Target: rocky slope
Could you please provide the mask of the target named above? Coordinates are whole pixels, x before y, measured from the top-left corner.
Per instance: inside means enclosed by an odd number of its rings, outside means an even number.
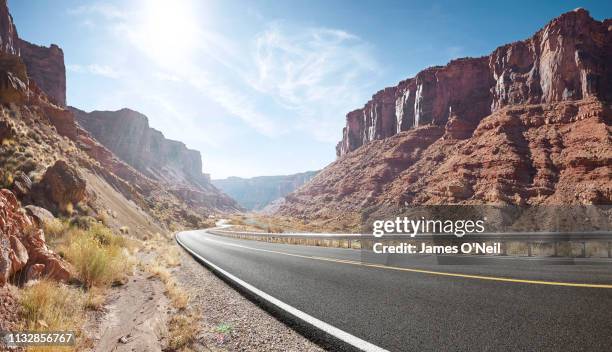
[[[128,109],[122,109],[118,111],[95,111],[88,113],[78,109],[70,107],[80,125],[96,139],[121,159],[148,177],[167,185],[169,190],[193,204],[208,204],[220,210],[231,211],[239,208],[235,201],[221,192],[211,184],[209,174],[202,174],[202,159],[199,151],[188,149],[182,142],[166,139],[161,132],[150,127],[146,116],[138,112]]]
[[[249,178],[231,177],[224,179],[213,180],[212,183],[217,187],[237,201],[242,207],[248,210],[258,210],[262,209],[277,199],[281,198],[297,189],[314,177],[319,171],[310,171],[291,175],[277,176],[264,176]]]
[[[407,204],[612,204],[612,145],[611,141],[612,61],[612,20],[596,21],[585,10],[579,9],[556,18],[529,39],[502,46],[486,57],[454,60],[445,66],[428,68],[412,78],[377,93],[363,108],[349,113],[342,140],[337,147],[338,160],[327,167],[308,184],[288,197],[278,214],[306,218],[347,219],[355,223],[364,209],[374,206],[396,207]]]

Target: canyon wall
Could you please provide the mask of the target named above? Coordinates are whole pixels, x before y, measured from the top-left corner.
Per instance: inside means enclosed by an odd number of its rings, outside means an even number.
[[[161,132],[150,127],[147,116],[129,109],[123,109],[116,111],[95,111],[88,113],[70,106],[69,109],[74,115],[79,124],[98,141],[125,162],[149,178],[163,184],[169,192],[195,206],[205,205],[220,210],[233,211],[240,208],[235,201],[219,190],[211,183],[210,176],[202,173],[202,159],[199,151],[188,149],[183,142],[166,139]]]
[[[123,109],[116,111],[93,111],[89,113],[70,107],[80,125],[88,131],[100,142],[112,151],[123,160],[151,178],[163,180],[170,183],[184,183],[204,186],[210,183],[209,176],[202,173],[202,161],[200,151],[189,149],[182,142],[166,139],[161,132],[150,127],[147,116],[129,109]]]
[[[364,108],[348,113],[342,141],[337,146],[338,158],[304,186],[287,196],[275,213],[341,231],[359,230],[365,219],[375,214],[397,214],[398,209],[415,206],[459,204],[468,205],[557,206],[612,205],[612,20],[596,21],[584,10],[578,9],[554,19],[530,39],[498,47],[490,56],[454,60],[444,67],[429,68],[393,87],[377,92]]]
[[[36,82],[37,86],[45,92],[50,101],[62,107],[66,107],[66,77],[63,50],[53,43],[50,47],[39,46],[20,39],[18,39],[18,43],[19,53],[25,64],[30,78]]]
[[[28,78],[34,81],[39,89],[40,88],[51,102],[62,107],[66,106],[66,79],[63,50],[53,43],[50,47],[39,46],[28,42],[19,38],[16,27],[10,14],[7,4],[7,0],[0,0],[0,52],[13,55],[20,56],[26,66],[28,74]]]
[[[609,100],[612,95],[612,54],[611,33],[612,20],[595,21],[585,9],[577,9],[555,19],[529,39],[502,46],[486,57],[453,60],[445,66],[432,67],[420,72],[414,77],[401,82],[397,86],[387,88],[375,94],[363,108],[348,113],[342,139],[336,149],[338,157],[344,155],[371,141],[387,138],[395,134],[427,124],[442,126],[453,119],[460,120],[467,138],[481,119],[509,105],[548,103],[579,100],[594,96],[601,100]]]

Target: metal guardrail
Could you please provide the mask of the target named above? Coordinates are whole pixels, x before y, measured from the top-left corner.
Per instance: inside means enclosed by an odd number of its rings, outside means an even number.
[[[222,230],[208,230],[208,233],[234,238],[255,240],[276,243],[307,245],[342,248],[371,249],[374,243],[385,243],[392,244],[400,241],[409,242],[430,242],[436,244],[474,242],[501,243],[502,251],[501,255],[566,257],[589,257],[612,258],[612,232],[608,231],[582,232],[566,232],[562,233],[550,232],[518,233],[490,233],[470,234],[460,237],[450,234],[419,234],[414,237],[403,234],[387,234],[378,238],[370,234],[294,233],[268,233]]]

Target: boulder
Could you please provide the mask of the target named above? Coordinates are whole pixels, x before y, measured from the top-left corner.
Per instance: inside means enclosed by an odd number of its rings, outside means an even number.
[[[62,210],[65,210],[68,204],[75,204],[83,200],[86,195],[86,181],[78,171],[63,160],[58,160],[52,167],[48,168],[43,177],[40,184],[47,198]]]
[[[36,221],[38,225],[42,227],[42,225],[46,222],[47,222],[51,221],[55,219],[55,217],[51,212],[44,208],[32,205],[28,205],[24,207],[29,215]]]

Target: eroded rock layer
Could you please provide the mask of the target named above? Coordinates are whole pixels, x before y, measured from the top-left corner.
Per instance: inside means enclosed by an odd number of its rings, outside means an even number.
[[[487,57],[455,60],[443,67],[429,68],[396,86],[380,91],[361,109],[348,113],[342,141],[337,146],[338,159],[320,172],[312,181],[287,197],[277,214],[309,219],[326,219],[358,225],[360,216],[373,207],[396,207],[426,204],[507,204],[530,205],[567,204],[612,204],[612,109],[612,20],[596,21],[584,10],[578,9],[555,19],[529,39],[500,47]]]
[[[502,46],[489,55],[481,58],[465,58],[452,61],[445,66],[432,67],[420,72],[414,77],[376,93],[364,107],[347,114],[343,137],[336,148],[339,157],[373,140],[383,139],[401,132],[427,124],[443,126],[452,118],[462,120],[466,134],[474,129],[481,119],[509,105],[538,104],[580,100],[592,97],[608,102],[612,96],[612,32],[612,20],[596,21],[584,9],[577,9],[555,19],[529,39]]]

